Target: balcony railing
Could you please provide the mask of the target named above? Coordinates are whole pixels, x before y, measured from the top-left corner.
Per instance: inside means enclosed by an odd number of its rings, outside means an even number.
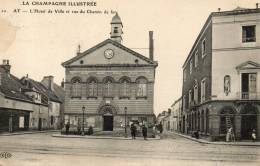
[[[238,92],[237,95],[238,98],[242,100],[260,100],[260,92]]]

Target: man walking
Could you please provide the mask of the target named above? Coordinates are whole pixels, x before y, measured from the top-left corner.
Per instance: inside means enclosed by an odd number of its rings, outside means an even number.
[[[145,141],[146,139],[147,141],[147,128],[144,124],[142,128],[142,133]]]
[[[68,121],[66,125],[65,124],[66,131],[66,135],[70,134],[69,133],[70,123]]]
[[[132,139],[135,139],[136,135],[136,125],[135,127],[134,123],[132,123],[130,128],[131,132]]]

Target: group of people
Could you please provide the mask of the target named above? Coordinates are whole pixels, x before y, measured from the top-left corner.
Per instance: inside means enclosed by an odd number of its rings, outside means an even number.
[[[226,142],[235,141],[235,135],[232,127],[230,127],[227,131],[226,138]],[[256,140],[256,131],[254,128],[251,133],[251,138],[254,143]]]
[[[136,137],[137,129],[136,124],[132,123],[130,127],[132,139],[136,139]],[[147,140],[147,127],[144,125],[142,125],[142,134],[144,138],[144,140]]]

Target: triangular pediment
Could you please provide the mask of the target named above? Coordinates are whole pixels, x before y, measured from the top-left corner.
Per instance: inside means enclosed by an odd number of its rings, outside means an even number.
[[[241,64],[236,67],[237,70],[250,69],[260,69],[260,64],[257,63],[252,61],[249,61],[245,62]]]
[[[89,49],[84,52],[78,54],[78,55],[67,61],[62,64],[64,67],[69,66],[79,66],[98,65],[128,65],[152,65],[157,66],[157,62],[153,61],[150,59],[126,47],[121,44],[110,39],[108,39],[104,41]],[[112,49],[112,55],[111,57],[106,56],[106,55],[105,51],[110,50],[110,54]]]

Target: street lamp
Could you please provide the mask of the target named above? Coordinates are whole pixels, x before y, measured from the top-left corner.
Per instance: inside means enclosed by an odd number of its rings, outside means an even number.
[[[127,114],[127,107],[124,108],[125,118],[125,137],[127,137],[127,128],[126,130],[127,121],[126,123],[127,117],[126,118]]]
[[[82,108],[83,117],[82,122],[82,131],[81,135],[84,136],[85,135],[84,130],[85,125],[84,127],[85,119],[85,109],[86,109],[84,105]]]

